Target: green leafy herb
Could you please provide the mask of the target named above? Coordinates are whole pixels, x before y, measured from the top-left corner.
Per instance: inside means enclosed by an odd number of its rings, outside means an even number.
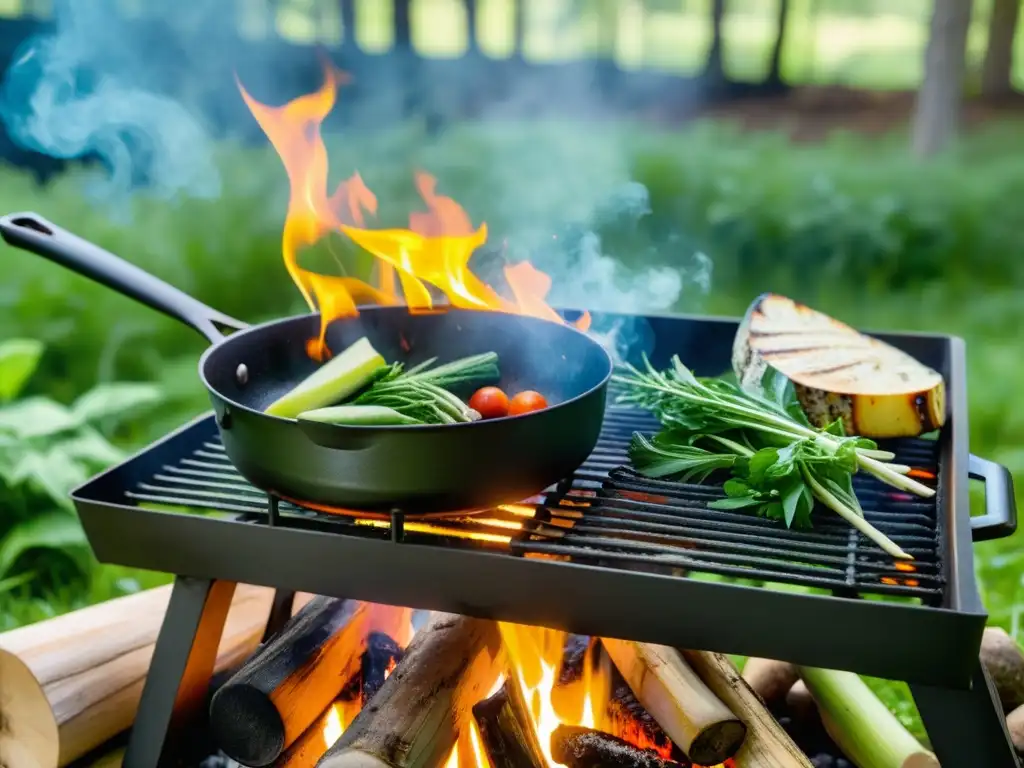
[[[480,416],[450,390],[497,380],[500,376],[495,353],[490,352],[463,358],[433,368],[434,357],[405,371],[400,363],[392,364],[386,372],[350,403],[354,405],[373,405],[388,408],[419,423],[430,424],[450,424],[475,420]]]
[[[723,485],[727,496],[710,504],[713,509],[747,510],[793,527],[809,527],[815,499],[827,506],[893,557],[909,559],[907,554],[866,520],[853,490],[852,475],[861,469],[897,488],[924,496],[933,496],[935,491],[905,476],[906,467],[887,463],[894,455],[878,449],[874,441],[844,434],[841,420],[822,430],[811,427],[796,399],[789,381],[770,368],[758,393],[747,392],[728,380],[698,378],[675,356],[667,372],[658,372],[646,359],[644,371],[630,366],[613,378],[626,388],[618,400],[653,411],[665,428],[651,440],[635,434],[630,447],[630,459],[638,471],[650,477],[677,477],[683,480],[700,482],[716,471],[728,470],[733,477]]]

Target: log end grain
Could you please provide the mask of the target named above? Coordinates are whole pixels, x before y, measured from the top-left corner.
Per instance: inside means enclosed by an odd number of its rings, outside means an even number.
[[[747,728],[743,722],[737,719],[723,721],[711,724],[702,730],[693,741],[687,751],[687,755],[692,762],[702,765],[717,765],[721,760],[721,755],[735,755],[742,745],[746,736]]]
[[[213,697],[210,707],[210,726],[214,740],[226,754],[244,765],[259,768],[272,764],[285,748],[285,725],[280,714],[268,696],[256,687],[244,683],[222,687]]]
[[[58,725],[42,688],[27,666],[15,654],[0,650],[0,764],[6,768],[54,768],[58,765],[59,745]]]

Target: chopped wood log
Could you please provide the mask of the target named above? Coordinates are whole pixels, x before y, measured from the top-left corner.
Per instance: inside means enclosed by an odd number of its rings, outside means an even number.
[[[727,657],[722,654],[700,651],[682,651],[683,655],[693,670],[724,704],[744,722],[747,728],[746,740],[734,757],[735,768],[812,768],[808,758],[767,710],[760,698]]]
[[[1006,718],[1007,728],[1013,745],[1018,755],[1024,755],[1024,705],[1021,705],[1012,711]]]
[[[782,704],[790,690],[799,680],[799,675],[795,666],[787,662],[770,659],[753,657],[748,659],[742,670],[742,676],[753,691],[757,693],[769,708]]]
[[[383,632],[371,632],[367,638],[366,649],[362,656],[360,669],[343,688],[338,698],[343,701],[358,701],[364,706],[383,684],[389,669],[397,665],[403,655],[402,649],[393,639]]]
[[[669,647],[640,642],[602,638],[604,648],[640,702],[677,746],[691,761],[703,765],[716,765],[735,755],[743,743],[747,727],[707,686],[677,651]]]
[[[5,726],[0,731],[0,763],[7,768],[66,766],[100,746],[132,725],[170,596],[172,586],[168,585],[116,599],[21,628],[0,635],[0,718]],[[275,590],[238,584],[235,589],[216,660],[215,672],[238,667],[259,645],[270,611]]]
[[[589,635],[569,634],[566,638],[556,684],[564,686],[573,684],[583,679],[585,663],[591,646],[594,641]]]
[[[336,741],[358,713],[362,706],[357,690],[355,698],[348,700],[336,700],[288,748],[274,763],[274,768],[313,768],[326,752]]]
[[[339,740],[317,764],[319,768],[430,768],[443,764],[456,744],[460,728],[470,721],[472,706],[480,701],[494,685],[502,668],[504,657],[501,633],[497,622],[439,613],[434,615],[426,626],[418,631],[407,649],[402,662],[388,678],[375,697],[358,715]]]
[[[666,760],[653,750],[641,749],[620,738],[600,731],[578,726],[563,725],[558,726],[552,734],[550,747],[553,758],[559,763],[570,768],[684,768],[690,764]]]
[[[516,673],[508,672],[500,689],[490,697],[474,705],[472,711],[479,729],[484,748],[491,762],[492,768],[547,768],[547,762],[543,752]]]
[[[369,605],[363,602],[317,596],[306,605],[226,683],[212,697],[209,713],[210,730],[215,742],[226,755],[244,765],[257,767],[271,765],[328,707],[359,668],[367,640]]]
[[[1007,715],[1024,703],[1024,655],[1015,640],[999,627],[987,627],[984,631],[981,645],[980,656],[983,665],[988,672],[998,693],[1004,711]]]
[[[639,746],[654,748],[662,754],[667,747],[670,751],[669,759],[679,762],[688,762],[686,757],[664,732],[656,720],[637,700],[632,690],[613,666],[612,670],[611,693],[606,709],[606,722],[602,727],[613,735]]]

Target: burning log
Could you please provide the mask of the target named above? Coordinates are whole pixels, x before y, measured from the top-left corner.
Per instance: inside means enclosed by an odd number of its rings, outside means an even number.
[[[620,738],[597,730],[576,726],[559,725],[552,734],[550,748],[554,760],[570,768],[683,768],[686,764],[664,759],[652,750],[641,749]]]
[[[346,727],[363,706],[358,697],[353,700],[339,700],[332,703],[274,763],[275,768],[313,768],[329,748],[334,744]]]
[[[656,720],[640,703],[629,686],[617,671],[613,667],[612,676],[611,693],[606,710],[607,722],[606,729],[616,736],[623,738],[628,736],[627,741],[645,747],[655,747],[661,752],[666,746],[671,750],[670,758],[677,762],[687,762],[686,757],[664,732]]]
[[[1024,703],[1024,655],[1016,642],[1003,629],[996,627],[988,627],[984,630],[980,652],[980,659],[992,679],[1000,698],[1004,713],[1009,714]]]
[[[472,706],[483,698],[496,681],[502,666],[503,653],[501,632],[496,622],[446,614],[435,614],[427,625],[417,633],[407,649],[401,665],[392,673],[371,702],[360,712],[338,741],[317,764],[319,768],[423,768],[442,764],[456,744],[460,728],[469,720]]]
[[[725,655],[700,651],[683,651],[682,654],[693,670],[721,701],[745,723],[747,728],[746,739],[734,757],[735,768],[811,768],[811,764],[807,757],[764,706],[760,698]]]
[[[742,676],[753,691],[757,693],[768,707],[772,707],[782,703],[791,689],[799,680],[799,674],[795,666],[787,662],[770,659],[753,657],[748,659],[743,668]]]
[[[546,768],[547,764],[520,686],[515,672],[508,672],[502,686],[494,695],[476,704],[472,711],[480,731],[482,741],[493,768]]]
[[[0,635],[0,711],[4,726],[0,735],[0,761],[8,768],[28,766],[64,766],[86,755],[132,725],[172,589],[169,585],[95,605]],[[259,644],[270,612],[274,590],[238,584],[235,589],[219,649],[215,672],[236,668]]]
[[[703,765],[716,765],[735,755],[744,741],[747,728],[707,686],[677,651],[666,646],[604,638],[602,642],[606,651],[642,705],[660,725],[663,730],[691,761]]]
[[[216,743],[232,759],[249,766],[267,766],[274,762],[330,705],[359,668],[366,645],[370,607],[366,603],[318,596],[312,599],[215,694],[210,705],[210,729]]]
[[[585,664],[591,647],[594,643],[594,639],[587,635],[569,634],[566,638],[557,680],[557,684],[561,686],[571,685],[583,679]]]

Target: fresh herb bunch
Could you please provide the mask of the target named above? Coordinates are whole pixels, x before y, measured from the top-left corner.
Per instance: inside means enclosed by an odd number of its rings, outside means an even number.
[[[784,521],[787,526],[809,527],[815,498],[827,506],[889,554],[900,559],[913,559],[866,520],[852,487],[852,475],[861,469],[894,487],[929,498],[935,491],[905,476],[910,467],[888,463],[894,456],[866,438],[845,435],[841,419],[821,430],[811,425],[801,409],[790,382],[771,368],[763,376],[761,393],[751,393],[724,379],[697,378],[676,356],[667,372],[658,372],[645,357],[643,371],[628,365],[613,379],[626,387],[618,401],[651,410],[665,427],[651,441],[636,433],[630,446],[630,458],[637,471],[652,477],[675,477],[698,483],[717,470],[729,470],[733,477],[725,483],[726,497],[709,505],[719,509],[746,509],[766,517]]]
[[[476,420],[480,416],[449,389],[498,380],[500,375],[497,363],[498,357],[494,352],[489,352],[460,359],[435,367],[436,357],[426,360],[406,370],[400,362],[387,367],[379,378],[366,390],[351,402],[355,405],[369,405],[384,406],[425,424],[450,424]]]

